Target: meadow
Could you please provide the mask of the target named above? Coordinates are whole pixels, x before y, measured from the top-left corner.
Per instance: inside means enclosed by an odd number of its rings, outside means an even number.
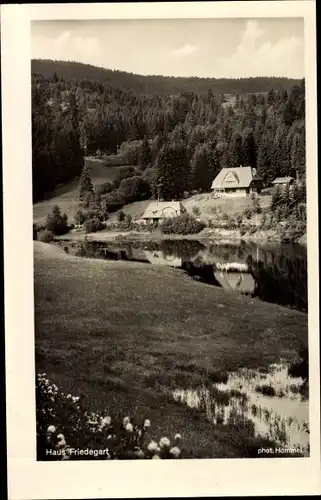
[[[55,205],[59,206],[62,212],[67,214],[69,222],[73,222],[75,216],[80,207],[79,192],[79,179],[76,179],[69,183],[58,187],[52,192],[48,193],[44,200],[34,204],[33,209],[33,218],[35,223],[42,224],[44,223],[47,216]],[[119,167],[108,167],[103,160],[92,158],[86,158],[86,162],[89,167],[92,182],[94,186],[102,184],[107,181],[112,182],[119,171]]]
[[[201,457],[239,457],[250,456],[258,445],[250,434],[236,426],[212,425],[197,412],[174,401],[168,394],[175,389],[199,387],[207,379],[218,382],[224,379],[226,372],[244,368],[262,369],[281,359],[290,361],[295,358],[301,342],[307,344],[307,314],[253,299],[191,280],[183,271],[140,263],[81,258],[66,254],[57,247],[35,241],[35,310],[36,332],[36,372],[44,372],[65,391],[82,397],[91,410],[106,408],[114,413],[137,415],[151,419],[160,436],[181,432],[185,440],[186,456]]]

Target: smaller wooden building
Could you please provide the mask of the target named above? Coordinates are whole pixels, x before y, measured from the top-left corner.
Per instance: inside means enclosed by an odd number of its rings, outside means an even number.
[[[150,203],[143,214],[141,218],[143,220],[147,223],[148,222],[158,223],[165,218],[175,217],[180,215],[186,212],[186,210],[181,202],[174,202],[176,201],[169,202],[159,201],[155,201]]]
[[[279,177],[277,178],[272,182],[273,186],[278,186],[282,187],[291,186],[293,185],[295,180],[294,179],[293,177],[288,176],[286,177]]]

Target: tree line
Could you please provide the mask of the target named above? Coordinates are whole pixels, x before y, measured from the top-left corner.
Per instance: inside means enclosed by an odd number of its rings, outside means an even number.
[[[35,59],[31,61],[32,73],[41,75],[47,78],[51,79],[55,73],[66,81],[71,81],[75,82],[85,80],[94,86],[96,83],[109,84],[116,86],[123,90],[133,91],[137,93],[159,93],[178,94],[182,92],[193,92],[201,94],[206,94],[209,88],[215,93],[232,94],[237,93],[251,93],[268,92],[272,87],[276,90],[289,90],[294,84],[298,84],[300,80],[280,77],[229,78],[172,77],[157,75],[150,75],[146,76],[120,71],[107,69],[73,61],[59,61]]]

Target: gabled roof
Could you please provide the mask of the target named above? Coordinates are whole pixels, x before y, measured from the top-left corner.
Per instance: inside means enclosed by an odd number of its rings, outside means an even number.
[[[159,218],[172,217],[181,214],[183,209],[181,202],[162,202],[156,201],[150,203],[143,214],[141,218],[144,219],[155,219]]]
[[[229,188],[248,188],[253,180],[259,180],[256,174],[256,169],[249,166],[244,166],[246,167],[223,168],[219,173],[214,180],[210,189]]]
[[[272,183],[273,184],[282,184],[292,182],[290,181],[294,180],[294,178],[289,176],[285,177],[279,177],[275,179]]]
[[[243,293],[253,293],[255,288],[255,281],[250,273],[229,273],[215,272],[214,275],[217,280],[223,288],[232,290],[237,291]]]

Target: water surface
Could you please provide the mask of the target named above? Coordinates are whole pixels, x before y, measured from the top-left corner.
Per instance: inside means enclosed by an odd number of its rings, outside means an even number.
[[[58,242],[66,252],[83,257],[142,262],[160,266],[169,266],[183,270],[192,278],[201,282],[260,299],[269,302],[307,312],[308,308],[307,285],[307,247],[297,244],[274,244],[258,245],[253,243],[241,242],[225,244],[208,242],[205,244],[196,240],[165,240],[158,242],[107,243],[96,241],[73,242],[66,240]]]

